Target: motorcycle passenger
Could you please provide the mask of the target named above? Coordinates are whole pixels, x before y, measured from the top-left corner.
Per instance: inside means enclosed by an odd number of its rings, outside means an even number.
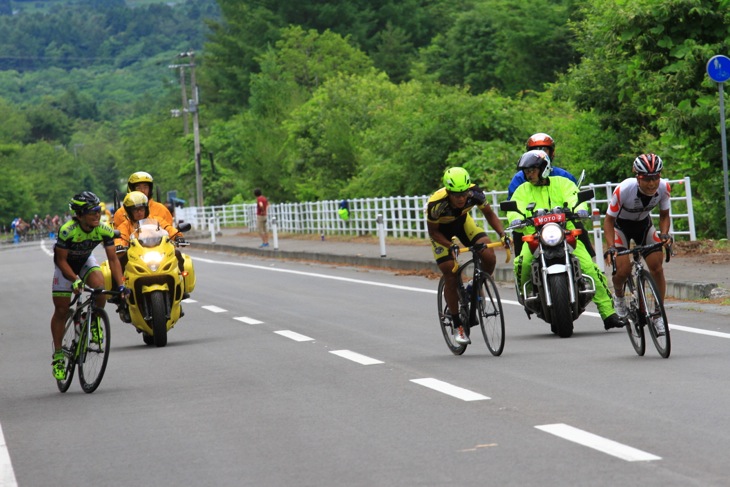
[[[553,138],[549,135],[545,133],[536,133],[529,137],[526,143],[526,151],[535,150],[542,150],[546,152],[553,163],[555,159],[555,143]],[[523,172],[518,168],[509,185],[507,199],[511,198],[517,188],[527,180]],[[570,180],[577,185],[578,181],[570,172],[566,170],[551,164],[551,176],[558,176],[566,178]]]
[[[453,167],[446,170],[443,176],[443,187],[436,191],[428,200],[426,211],[427,226],[435,260],[444,277],[444,294],[456,331],[455,342],[462,344],[470,342],[459,315],[458,281],[453,269],[455,256],[452,249],[452,237],[456,236],[466,246],[491,242],[484,230],[478,226],[470,215],[471,209],[475,206],[480,210],[489,224],[498,234],[507,248],[503,226],[497,215],[486,201],[486,196],[481,188],[472,182],[467,171],[460,167]],[[493,274],[496,263],[496,255],[492,249],[486,248],[480,253],[484,271]]]
[[[96,288],[104,288],[104,279],[97,260],[92,254],[95,247],[101,243],[108,258],[113,279],[121,292],[125,293],[124,279],[119,261],[114,250],[114,232],[109,226],[100,223],[101,208],[99,199],[93,192],[85,191],[74,196],[70,201],[69,208],[74,214],[73,218],[61,226],[54,248],[54,271],[52,289],[52,298],[54,306],[54,312],[51,318],[51,330],[53,339],[54,351],[52,364],[54,377],[58,380],[64,380],[66,376],[62,343],[66,321],[70,305],[71,294],[79,294],[83,289],[84,284]],[[92,327],[92,340],[99,344],[104,338],[97,321]],[[107,299],[102,295],[97,297],[96,306],[103,308]]]
[[[614,253],[618,250],[627,249],[632,239],[638,245],[649,245],[662,241],[665,247],[673,242],[670,233],[670,185],[666,179],[661,179],[661,172],[663,168],[663,160],[657,155],[649,153],[640,155],[633,161],[633,171],[636,177],[624,179],[615,189],[610,200],[604,223],[604,232],[609,252]],[[629,313],[624,296],[624,285],[631,270],[629,255],[615,256],[616,274],[612,277],[614,288],[614,305],[618,314],[623,317]],[[663,299],[666,291],[666,283],[663,270],[663,255],[661,247],[642,255]],[[654,227],[650,212],[659,205],[659,233]],[[657,331],[663,334],[664,322],[659,316],[656,320]]]
[[[132,191],[125,196],[122,207],[126,215],[124,220],[121,225],[116,228],[120,233],[120,237],[115,240],[117,252],[121,253],[120,261],[122,265],[123,270],[126,266],[127,259],[126,250],[130,244],[130,238],[136,228],[139,221],[148,218],[154,220],[159,224],[160,228],[167,231],[171,238],[179,235],[178,230],[164,220],[151,214],[147,196],[142,191]],[[181,253],[176,247],[175,251],[180,271],[184,272],[184,261]]]
[[[153,177],[147,172],[140,171],[132,174],[128,180],[128,188],[127,193],[134,191],[140,191],[145,194],[149,201],[149,207],[150,215],[160,221],[165,221],[168,225],[173,225],[173,219],[171,214],[167,207],[163,204],[153,200]],[[127,217],[123,207],[119,207],[114,214],[114,227],[119,228]]]
[[[550,209],[567,202],[568,208],[573,208],[577,202],[578,187],[568,179],[550,175],[550,156],[543,150],[532,150],[523,154],[518,165],[529,184],[524,184],[518,187],[511,199],[517,203],[519,210],[525,213],[528,205],[534,201],[537,209]],[[596,290],[593,300],[597,307],[606,329],[623,327],[624,323],[615,312],[605,276],[593,262],[583,243],[577,238],[573,255],[579,260],[582,271],[595,281]],[[523,290],[523,283],[531,281],[531,265],[534,257],[528,245],[523,245],[520,254],[515,260],[514,268],[519,292]],[[582,219],[589,216],[587,206],[584,202],[575,210]],[[509,211],[507,217],[513,224],[522,220],[521,214]],[[526,227],[519,232],[528,234],[534,232],[534,227]],[[570,221],[566,223],[568,229],[574,229],[575,225]]]

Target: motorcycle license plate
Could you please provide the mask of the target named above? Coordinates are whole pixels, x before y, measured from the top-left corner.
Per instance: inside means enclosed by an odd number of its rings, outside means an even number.
[[[554,214],[550,214],[533,217],[533,221],[536,226],[540,226],[552,222],[557,223],[561,223],[565,221],[566,217],[564,213],[558,213]]]

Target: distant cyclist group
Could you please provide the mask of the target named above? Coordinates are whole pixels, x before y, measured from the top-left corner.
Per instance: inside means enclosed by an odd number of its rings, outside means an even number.
[[[580,268],[596,283],[593,298],[606,330],[624,327],[628,311],[623,289],[631,269],[628,255],[616,255],[619,251],[627,249],[632,241],[637,245],[662,242],[665,246],[671,244],[669,211],[670,185],[666,179],[660,179],[664,163],[658,155],[649,153],[635,157],[632,167],[633,176],[622,181],[611,195],[604,223],[604,232],[608,250],[607,255],[615,258],[617,272],[611,277],[615,293],[612,297],[605,275],[592,260],[593,248],[584,231],[577,240],[572,254],[580,261]],[[511,242],[502,223],[490,205],[483,189],[473,182],[467,170],[461,167],[451,167],[445,171],[442,178],[443,186],[429,197],[425,213],[433,256],[443,276],[444,284],[444,297],[451,315],[449,319],[454,325],[454,341],[458,344],[469,344],[470,340],[459,313],[458,280],[452,269],[458,247],[453,241],[454,236],[465,246],[491,242],[486,232],[471,217],[473,207],[478,208],[490,226],[500,238],[504,247],[509,248]],[[567,170],[554,166],[555,143],[552,137],[544,133],[536,133],[527,140],[526,149],[518,161],[517,170],[508,187],[508,199],[516,202],[520,212],[524,213],[529,206],[550,209],[576,199],[579,191],[578,180]],[[522,288],[521,284],[530,281],[531,263],[535,256],[527,245],[521,245],[524,228],[512,234],[516,257],[514,265],[518,293]],[[662,247],[658,246],[644,256],[651,275],[657,284],[662,300],[666,290],[662,264]],[[484,248],[481,252],[482,269],[490,275],[495,271],[496,257],[492,248]],[[659,230],[655,228],[650,214],[655,207],[659,207]],[[588,218],[590,214],[584,204],[577,206],[576,214],[581,218]],[[657,322],[657,331],[663,332]]]

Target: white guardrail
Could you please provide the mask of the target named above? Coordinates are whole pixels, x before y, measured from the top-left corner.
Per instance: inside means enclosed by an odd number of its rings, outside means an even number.
[[[358,198],[348,199],[350,217],[347,222],[338,217],[339,200],[295,203],[270,203],[269,208],[269,225],[274,224],[277,232],[329,235],[379,235],[379,227],[384,229],[384,236],[399,238],[428,238],[424,211],[429,195],[417,196],[399,196],[375,198]],[[254,203],[246,204],[180,208],[176,208],[176,220],[188,222],[197,230],[208,231],[218,231],[222,227],[247,227],[249,232],[256,232],[256,207]],[[696,240],[695,225],[693,214],[690,177],[669,181],[672,186],[671,207],[671,233],[677,238],[685,237],[690,240]],[[596,197],[589,202],[594,216],[593,235],[597,253],[602,247],[602,222],[609,197],[618,183],[584,184],[580,189],[594,189]],[[506,199],[506,191],[492,191],[486,193],[493,209],[504,221],[507,217],[499,212],[499,202]],[[489,228],[480,212],[475,208],[471,216],[494,238],[496,234]]]

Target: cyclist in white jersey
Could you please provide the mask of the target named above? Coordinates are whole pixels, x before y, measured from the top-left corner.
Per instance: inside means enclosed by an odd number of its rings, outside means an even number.
[[[636,245],[649,245],[653,243],[664,242],[665,246],[673,241],[669,233],[670,225],[670,187],[668,180],[659,178],[664,164],[659,156],[650,153],[640,155],[633,161],[633,171],[637,177],[625,179],[615,189],[610,200],[604,223],[604,230],[608,251],[614,253],[619,250],[628,248],[632,239]],[[624,317],[628,312],[624,297],[624,285],[631,271],[629,255],[616,256],[616,273],[613,277],[614,293],[614,306],[619,316]],[[666,291],[666,284],[662,267],[663,255],[660,248],[642,255],[663,299]],[[659,211],[659,233],[655,229],[650,214],[658,205]]]

